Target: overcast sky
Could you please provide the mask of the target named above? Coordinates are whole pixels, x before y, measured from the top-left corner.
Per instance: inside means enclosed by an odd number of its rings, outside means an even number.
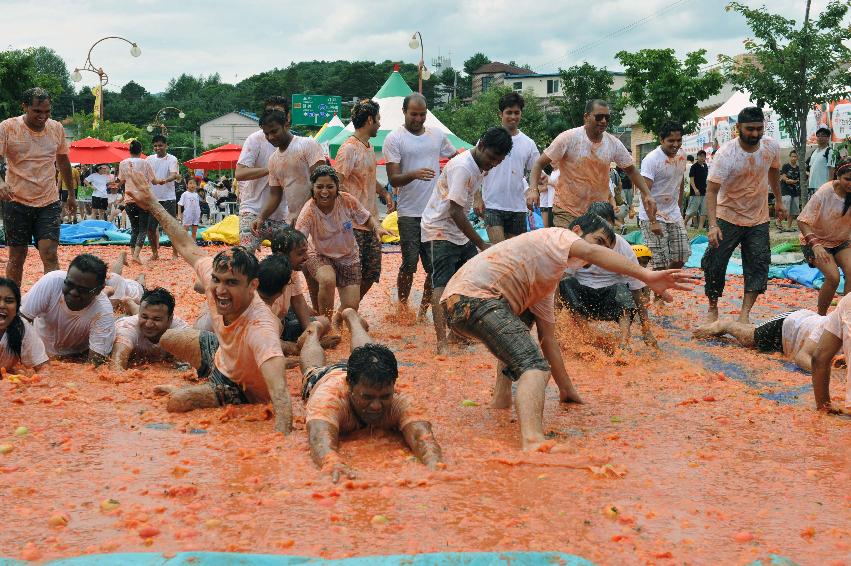
[[[66,62],[70,70],[83,64],[90,44],[107,35],[121,35],[139,44],[143,54],[137,59],[130,56],[129,46],[113,39],[97,46],[91,60],[108,71],[112,89],[134,80],[153,92],[161,92],[171,78],[186,72],[193,75],[219,73],[223,81],[234,83],[259,72],[305,60],[397,60],[416,63],[420,54],[408,46],[411,34],[418,29],[424,38],[426,64],[439,54],[450,55],[454,68],[461,68],[463,61],[479,50],[496,61],[526,63],[539,72],[549,72],[585,61],[614,70],[620,69],[614,56],[617,51],[672,47],[680,54],[705,47],[711,63],[719,53],[739,54],[749,29],[738,13],[724,11],[724,0],[455,0],[322,2],[254,0],[249,2],[138,0],[109,1],[87,0],[0,0],[4,23],[1,41],[3,49],[44,45],[55,50]],[[753,8],[767,3],[772,11],[802,21],[805,0],[741,0]],[[813,0],[813,14],[818,14],[828,0]],[[84,85],[94,85],[94,74],[84,74]]]

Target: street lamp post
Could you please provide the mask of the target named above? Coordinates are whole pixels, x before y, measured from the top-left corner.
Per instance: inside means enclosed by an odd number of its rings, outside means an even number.
[[[155,127],[159,127],[161,135],[168,136],[168,128],[163,121],[165,113],[169,110],[173,110],[178,112],[178,117],[181,119],[185,118],[185,114],[181,109],[171,106],[166,106],[157,111],[153,120],[146,128],[148,132],[153,132]]]
[[[421,48],[421,57],[418,66],[418,90],[421,95],[423,91],[423,80],[427,80],[431,77],[430,73],[426,67],[424,61],[424,48],[421,33],[416,31],[409,42],[409,47],[413,49]]]
[[[83,79],[80,71],[85,71],[97,74],[99,78],[100,88],[100,100],[99,107],[100,119],[104,121],[104,88],[108,81],[108,76],[102,67],[95,67],[91,60],[91,54],[93,49],[100,43],[109,39],[117,39],[125,42],[131,45],[130,54],[134,57],[139,57],[141,54],[141,48],[135,43],[123,37],[117,36],[109,36],[96,41],[90,48],[88,52],[86,61],[82,67],[75,68],[70,78],[75,82],[79,82]]]

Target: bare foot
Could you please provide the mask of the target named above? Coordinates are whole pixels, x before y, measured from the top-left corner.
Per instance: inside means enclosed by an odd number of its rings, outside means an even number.
[[[143,265],[143,262],[140,257],[134,255],[134,256],[131,257],[129,261],[136,264]]]
[[[706,322],[707,324],[715,322],[719,319],[718,309],[716,305],[715,307],[710,306],[707,311],[707,315]]]
[[[717,336],[722,334],[721,328],[721,321],[719,320],[714,321],[714,322],[700,326],[693,333],[694,338],[707,338],[713,336]]]
[[[298,352],[302,349],[305,342],[311,335],[315,335],[322,337],[330,328],[327,317],[322,316],[308,324],[308,326],[299,337],[296,343]]]
[[[445,339],[437,343],[436,350],[437,355],[448,355],[449,351],[449,346]]]
[[[522,442],[522,450],[525,452],[550,452],[556,444],[556,440],[547,440],[542,436],[538,439],[524,439]]]
[[[346,319],[350,325],[357,323],[359,323],[364,330],[368,332],[369,330],[369,326],[367,322],[363,319],[355,309],[347,308],[340,312],[341,318]]]
[[[341,336],[337,335],[327,335],[321,337],[319,341],[321,346],[325,349],[332,349],[339,345],[341,341]]]
[[[335,330],[340,330],[342,325],[343,321],[340,311],[335,311],[332,316],[331,320],[331,324]]]
[[[741,314],[738,318],[738,322],[742,324],[750,324],[749,312],[745,314]]]
[[[158,385],[153,388],[154,393],[158,395],[170,395],[174,393],[174,392],[178,390],[178,386],[166,385]]]
[[[491,401],[490,407],[496,409],[505,409],[510,408],[511,404],[511,391],[509,388],[507,391],[499,393],[496,392],[495,391]]]

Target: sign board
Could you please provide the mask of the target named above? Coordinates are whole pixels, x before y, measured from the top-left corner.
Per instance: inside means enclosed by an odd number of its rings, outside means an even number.
[[[336,96],[293,94],[292,99],[291,125],[308,125],[319,126],[331,120],[335,114],[340,115],[342,97]]]

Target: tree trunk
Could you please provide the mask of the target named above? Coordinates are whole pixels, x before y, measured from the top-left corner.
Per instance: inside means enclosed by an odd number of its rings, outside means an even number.
[[[808,190],[808,177],[806,169],[807,130],[806,125],[808,113],[814,101],[806,100],[799,110],[798,121],[798,141],[799,175],[800,205],[801,209],[805,206],[809,198]],[[806,45],[802,50],[803,55],[801,59],[801,87],[805,86],[808,66]],[[803,29],[806,33],[809,24],[811,0],[807,0],[803,25]]]

